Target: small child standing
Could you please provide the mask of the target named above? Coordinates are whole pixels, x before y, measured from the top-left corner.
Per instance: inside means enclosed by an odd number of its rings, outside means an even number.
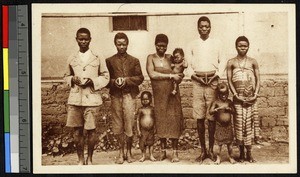
[[[227,86],[225,83],[221,83],[218,87],[218,97],[211,105],[210,110],[210,114],[214,114],[216,119],[216,123],[215,140],[216,140],[219,147],[217,153],[217,157],[216,164],[220,164],[221,161],[220,156],[222,145],[226,144],[228,149],[229,159],[230,163],[235,163],[235,161],[233,158],[232,144],[234,136],[233,134],[232,121],[232,115],[235,113],[233,103],[229,98],[228,100],[229,91]]]
[[[171,59],[172,62],[171,67],[172,69],[174,74],[182,73],[183,74],[184,69],[188,67],[188,65],[184,58],[184,54],[183,49],[179,48],[175,48],[174,52],[173,50],[173,55]],[[174,80],[173,84],[174,82],[174,88],[172,92],[173,96],[174,95],[177,93],[177,89],[178,85]]]
[[[150,159],[152,161],[156,161],[156,160],[153,155],[154,136],[155,132],[155,125],[154,127],[155,120],[154,113],[154,109],[151,105],[152,99],[152,94],[148,91],[143,91],[141,94],[141,102],[142,106],[138,111],[137,124],[137,128],[138,136],[140,137],[139,141],[139,145],[142,152],[142,158],[138,161],[142,162],[145,160],[146,150],[147,145],[149,147]]]

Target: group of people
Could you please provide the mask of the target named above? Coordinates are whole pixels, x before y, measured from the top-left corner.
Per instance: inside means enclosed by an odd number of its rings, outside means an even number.
[[[156,52],[147,56],[146,69],[151,81],[154,103],[152,107],[152,93],[144,90],[140,95],[142,107],[136,111],[135,100],[140,91],[138,86],[142,83],[144,79],[139,60],[126,52],[129,42],[127,35],[123,33],[117,33],[113,39],[118,53],[104,60],[101,56],[95,54],[88,48],[92,38],[89,30],[81,27],[76,34],[76,39],[80,50],[69,58],[65,78],[66,82],[71,88],[68,100],[68,113],[66,126],[74,128],[74,140],[76,145],[79,165],[92,164],[92,159],[96,137],[95,130],[96,126],[95,121],[100,106],[102,102],[100,90],[104,87],[109,87],[111,99],[112,129],[117,139],[119,146],[118,154],[115,163],[122,164],[126,161],[130,163],[135,161],[131,151],[133,139],[133,127],[137,123],[137,134],[140,138],[139,143],[142,154],[140,161],[144,161],[146,157],[146,146],[150,150],[150,160],[154,161],[158,158],[153,155],[154,136],[160,137],[160,152],[158,160],[163,160],[167,158],[166,150],[167,144],[167,139],[171,139],[173,152],[171,158],[171,162],[178,162],[178,140],[183,131],[184,123],[181,102],[180,91],[178,86],[184,77],[184,69],[191,76],[193,87],[193,118],[197,119],[197,128],[201,149],[201,153],[196,160],[202,163],[204,159],[209,158],[219,164],[222,144],[227,144],[230,162],[235,163],[232,152],[232,143],[235,138],[240,150],[240,161],[248,160],[250,162],[254,162],[251,152],[252,137],[258,142],[260,132],[256,101],[259,90],[259,70],[256,60],[247,56],[247,52],[249,48],[249,40],[244,36],[237,37],[236,44],[237,56],[227,61],[222,58],[221,43],[210,37],[211,24],[209,18],[203,16],[198,19],[198,30],[200,37],[191,42],[185,53],[182,48],[176,48],[172,55],[166,53],[169,40],[165,34],[158,34],[155,39]],[[208,122],[209,147],[207,152],[205,142],[205,122],[206,118]],[[226,68],[227,72],[228,86],[224,83],[219,83],[219,78]],[[85,140],[87,136],[88,156],[84,159],[84,148]],[[215,156],[213,149],[216,139],[219,148]],[[228,97],[230,88],[233,95],[233,102]],[[247,150],[246,157],[244,148]]]

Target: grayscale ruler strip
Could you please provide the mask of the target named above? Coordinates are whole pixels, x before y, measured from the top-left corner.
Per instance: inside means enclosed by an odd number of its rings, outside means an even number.
[[[18,34],[17,23],[17,6],[13,5],[12,5],[10,6],[9,7],[9,49],[8,47],[9,53],[9,86],[10,93],[9,91],[10,97],[10,121],[11,151],[11,172],[14,173],[18,173],[19,171],[19,117],[18,86],[18,42],[17,38]]]
[[[31,125],[30,118],[29,85],[29,60],[28,37],[28,20],[27,5],[17,5],[17,11],[18,25],[17,23],[18,31],[18,67],[19,65],[18,79],[19,85],[18,83],[19,96],[18,94],[19,106],[19,171],[22,173],[27,173],[31,172],[31,144],[30,129]]]

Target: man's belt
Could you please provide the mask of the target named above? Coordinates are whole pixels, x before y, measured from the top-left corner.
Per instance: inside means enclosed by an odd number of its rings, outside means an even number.
[[[209,79],[215,75],[216,71],[203,72],[199,71],[195,71],[195,72],[197,76],[202,78],[205,82],[206,83],[208,83]]]

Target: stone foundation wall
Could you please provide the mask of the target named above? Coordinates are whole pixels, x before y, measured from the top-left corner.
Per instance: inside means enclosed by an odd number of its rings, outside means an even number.
[[[288,86],[287,75],[280,77],[270,76],[262,77],[261,82],[261,89],[259,93],[258,104],[258,110],[261,126],[263,141],[274,141],[287,142],[289,141],[288,132],[289,125],[288,124]],[[71,130],[65,127],[66,118],[67,114],[66,103],[69,94],[69,90],[64,82],[60,81],[42,81],[42,124],[43,146],[44,152],[54,147],[57,140],[61,145],[61,141],[72,142]],[[180,85],[185,130],[180,140],[180,144],[188,147],[197,146],[198,142],[197,134],[195,130],[196,126],[196,120],[192,118],[192,113],[193,109],[192,104],[192,100],[193,96],[192,91],[192,84],[190,80],[184,80]],[[115,144],[115,140],[110,129],[110,102],[108,90],[104,88],[103,95],[104,103],[101,108],[97,122],[99,138],[99,145],[100,149],[114,149]],[[147,90],[152,91],[150,81],[146,79],[140,87],[141,90]],[[136,99],[137,108],[141,106],[139,98]],[[105,144],[109,137],[110,134],[111,141],[109,144]],[[106,138],[106,140],[101,140],[101,138]]]

